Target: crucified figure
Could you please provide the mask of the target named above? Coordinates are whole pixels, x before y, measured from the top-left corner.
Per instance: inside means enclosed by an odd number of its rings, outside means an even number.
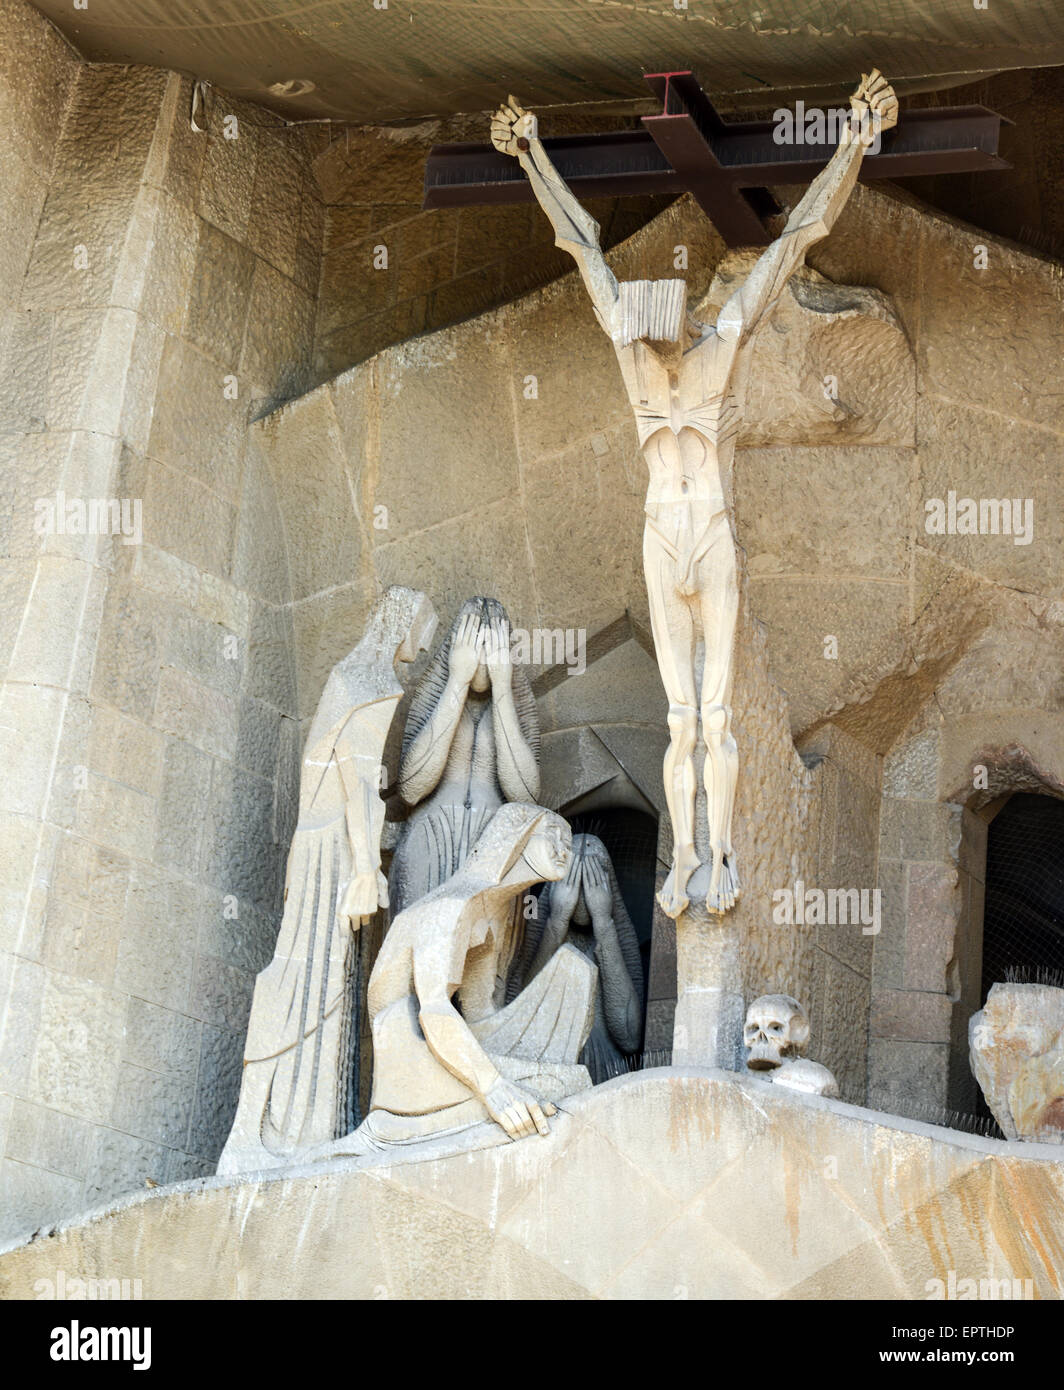
[[[636,420],[641,448],[649,470],[643,554],[655,650],[669,705],[670,744],[664,760],[664,789],[674,832],[674,862],[657,900],[673,919],[689,907],[689,882],[700,867],[695,838],[696,776],[694,758],[701,724],[711,868],[705,894],[707,910],[723,914],[736,903],[740,888],[731,835],[738,767],[737,747],[731,728],[732,653],[738,606],[735,550],[721,470],[736,426],[735,398],[749,341],[809,249],[828,234],[855,184],[864,154],[879,131],[896,125],[898,102],[886,80],[875,70],[859,84],[835,154],[798,203],[779,238],[769,246],[711,324],[688,311],[683,279],[617,282],[600,250],[598,226],[557,173],[537,135],[536,118],[511,99],[492,118],[491,135],[495,148],[518,159],[556,232],[556,243],[575,258],[599,323],[613,343]],[[696,665],[699,639],[705,648],[701,679]]]

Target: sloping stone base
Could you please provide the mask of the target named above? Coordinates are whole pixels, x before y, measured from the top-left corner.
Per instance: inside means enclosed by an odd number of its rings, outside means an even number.
[[[1030,1280],[1034,1298],[1059,1298],[1064,1274],[1064,1148],[1005,1143],[903,1120],[817,1097],[797,1096],[758,1079],[712,1071],[660,1069],[625,1076],[568,1101],[549,1135],[458,1153],[340,1162],[249,1178],[210,1178],[147,1192],[11,1249],[0,1258],[0,1296],[31,1298],[39,1279],[141,1279],[144,1298],[880,1298],[927,1298],[931,1280]]]

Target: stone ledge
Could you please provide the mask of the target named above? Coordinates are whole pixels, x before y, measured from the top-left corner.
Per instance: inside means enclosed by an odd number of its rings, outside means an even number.
[[[630,1074],[567,1101],[548,1138],[498,1144],[490,1126],[470,1138],[492,1146],[443,1155],[439,1147],[239,1178],[205,1178],[139,1194],[12,1248],[0,1257],[0,1297],[29,1299],[39,1278],[141,1279],[144,1298],[833,1298],[924,1299],[931,1279],[1030,1280],[1035,1298],[1060,1298],[1064,1256],[1055,1228],[1064,1192],[1064,1147],[1009,1144],[785,1091],[762,1080],[715,1071],[665,1068]]]

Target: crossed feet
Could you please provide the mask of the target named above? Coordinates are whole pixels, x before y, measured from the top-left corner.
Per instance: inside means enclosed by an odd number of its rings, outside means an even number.
[[[709,866],[702,865],[693,850],[678,850],[666,880],[657,896],[657,900],[663,911],[671,918],[676,919],[689,907],[692,896],[700,899],[704,894],[707,911],[720,914],[732,909],[740,895],[740,884],[733,852],[728,854],[722,849],[714,849],[712,867],[708,885],[703,889]]]

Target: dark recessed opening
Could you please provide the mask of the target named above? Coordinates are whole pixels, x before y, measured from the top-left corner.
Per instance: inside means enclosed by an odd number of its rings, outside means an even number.
[[[622,898],[639,940],[645,990],[649,975],[655,883],[658,825],[654,816],[630,807],[611,807],[578,814],[569,818],[573,832],[595,835],[602,841],[612,860]]]
[[[1043,795],[1019,793],[1011,797],[988,827],[981,998],[984,1003],[992,984],[1008,980],[1064,982],[1064,801]]]

